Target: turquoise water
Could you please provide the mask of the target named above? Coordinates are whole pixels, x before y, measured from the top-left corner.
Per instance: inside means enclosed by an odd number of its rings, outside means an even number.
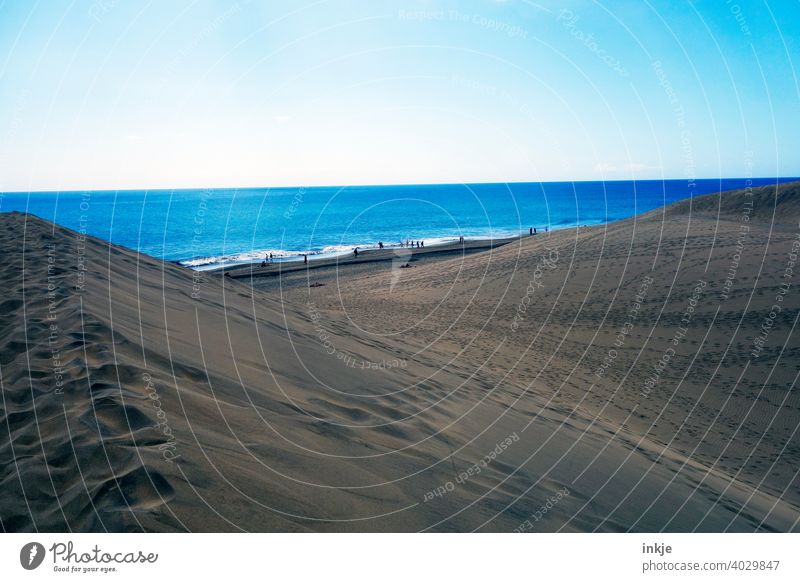
[[[4,193],[0,199],[0,211],[26,211],[68,227],[158,257],[200,268],[259,260],[268,252],[287,260],[303,253],[315,254],[349,252],[355,245],[362,248],[408,240],[424,240],[427,245],[464,236],[468,238],[496,238],[528,232],[529,227],[556,229],[578,225],[591,225],[625,218],[687,197],[747,186],[746,179],[694,180],[434,185],[179,190]],[[751,179],[753,186],[792,180],[791,178]]]

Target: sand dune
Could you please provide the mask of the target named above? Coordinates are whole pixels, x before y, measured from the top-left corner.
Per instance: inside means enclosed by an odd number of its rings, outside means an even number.
[[[325,267],[250,280],[196,273],[17,213],[0,215],[3,256],[0,331],[0,484],[0,522],[4,531],[518,531],[794,531],[800,529],[798,361],[800,346],[795,328],[800,310],[796,271],[787,271],[800,242],[800,184],[697,198],[610,225],[540,234],[476,254],[419,255],[403,270],[391,261]]]

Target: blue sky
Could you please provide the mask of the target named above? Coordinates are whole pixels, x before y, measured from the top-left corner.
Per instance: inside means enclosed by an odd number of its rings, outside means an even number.
[[[800,175],[800,80],[800,3],[792,1],[700,0],[691,3],[640,1],[419,1],[173,2],[109,0],[0,1],[0,191],[146,188],[674,178]]]

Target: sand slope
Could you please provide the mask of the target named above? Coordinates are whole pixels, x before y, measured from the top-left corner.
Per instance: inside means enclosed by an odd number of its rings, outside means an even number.
[[[403,271],[390,262],[328,268],[252,280],[199,274],[16,213],[0,215],[3,260],[0,332],[0,484],[0,520],[5,531],[184,531],[457,531],[796,530],[800,528],[798,369],[800,344],[795,326],[800,308],[798,277],[785,271],[798,234],[800,186],[792,185],[705,197],[610,225],[534,236],[478,255],[421,256]]]

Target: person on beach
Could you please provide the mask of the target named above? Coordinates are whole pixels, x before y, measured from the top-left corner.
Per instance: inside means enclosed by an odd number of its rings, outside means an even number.
[[[270,253],[269,256],[269,261],[272,262],[273,260],[273,253]]]
[[[421,247],[424,248],[424,241],[421,241]]]
[[[533,234],[535,235],[537,234],[537,230],[534,226],[533,230]]]
[[[304,260],[304,264],[306,264],[307,266],[308,261],[307,254],[304,254],[303,256]]]
[[[381,242],[377,243],[379,244],[379,249],[383,249],[384,247],[383,243]]]
[[[358,258],[358,248],[356,247],[353,252],[354,252],[354,258]]]
[[[532,236],[533,234],[533,230],[532,226],[529,230],[529,235]]]

